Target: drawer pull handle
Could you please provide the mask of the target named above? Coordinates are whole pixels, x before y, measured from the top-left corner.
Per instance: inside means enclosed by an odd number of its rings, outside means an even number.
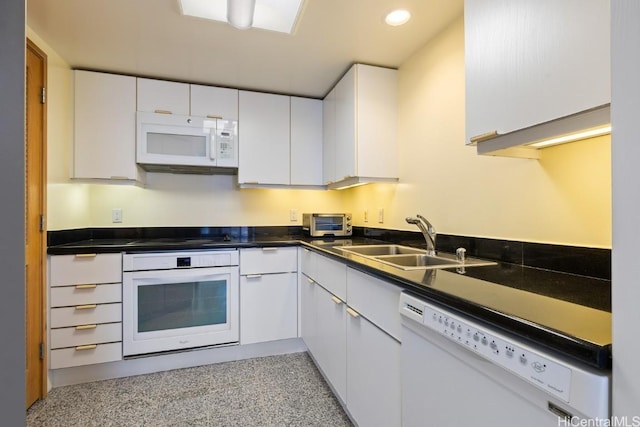
[[[93,258],[97,257],[97,253],[88,253],[86,254],[75,254],[75,257],[78,258]]]
[[[75,306],[76,311],[77,310],[94,309],[97,307],[97,304],[90,304],[86,305],[83,305]]]
[[[337,297],[336,296],[332,296],[331,298],[334,303],[338,304],[342,304],[342,300],[341,300]]]
[[[92,345],[88,345],[76,346],[75,349],[76,351],[91,350],[98,348],[96,344],[90,344]]]
[[[263,252],[270,251],[277,251],[278,249],[278,247],[263,247],[262,250]]]
[[[262,277],[262,275],[260,274],[256,274],[252,275],[247,275],[246,278],[249,279],[258,279]]]
[[[172,114],[172,111],[168,110],[165,110],[157,109],[153,111],[157,114]]]
[[[86,325],[80,325],[75,327],[76,330],[84,330],[95,329],[97,328],[97,324],[90,324]]]
[[[349,307],[346,310],[348,314],[354,318],[356,318],[360,316],[357,312]]]
[[[470,143],[473,144],[495,138],[499,135],[497,131],[498,130],[494,130],[489,132],[471,137],[470,139]]]
[[[307,277],[306,279],[309,284],[313,284],[316,282],[312,279]]]
[[[217,115],[207,115],[206,117],[210,119],[221,119],[224,117]]]
[[[82,285],[77,285],[76,284],[75,289],[83,290],[81,289],[93,289],[97,288],[97,284],[84,284]]]

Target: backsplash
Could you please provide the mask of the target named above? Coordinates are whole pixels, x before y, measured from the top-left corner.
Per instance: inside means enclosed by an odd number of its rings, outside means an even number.
[[[460,247],[467,249],[467,256],[482,258],[508,263],[602,279],[611,280],[611,250],[606,249],[535,243],[442,234],[437,234],[436,249],[443,252],[453,253]],[[354,227],[354,236],[379,239],[396,243],[417,246],[426,246],[423,236],[420,232],[390,230]]]

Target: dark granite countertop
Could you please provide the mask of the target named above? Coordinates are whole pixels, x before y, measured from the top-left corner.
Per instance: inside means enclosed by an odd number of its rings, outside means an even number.
[[[464,273],[457,272],[455,268],[423,270],[401,270],[358,255],[346,253],[335,247],[345,244],[380,244],[381,240],[359,237],[331,241],[307,238],[293,232],[287,227],[271,227],[267,233],[249,227],[232,229],[230,233],[218,232],[208,235],[197,230],[192,234],[183,230],[174,234],[153,232],[146,236],[140,232],[126,236],[103,235],[95,232],[76,241],[49,241],[48,253],[54,255],[72,254],[211,249],[302,245],[340,260],[357,269],[394,283],[417,296],[428,299],[527,340],[600,369],[608,369],[611,364],[611,292],[609,280],[562,273],[503,262],[488,266],[466,268]]]

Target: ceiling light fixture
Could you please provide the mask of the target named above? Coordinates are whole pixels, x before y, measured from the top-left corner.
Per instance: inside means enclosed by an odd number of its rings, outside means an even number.
[[[253,25],[253,21],[255,9],[255,0],[227,0],[227,21],[233,26],[239,29],[248,29]]]
[[[392,11],[386,15],[385,20],[386,23],[391,26],[399,26],[404,24],[408,22],[411,17],[410,11],[403,9],[398,9],[393,11]]]
[[[196,17],[228,23],[237,29],[261,29],[291,34],[295,31],[297,21],[302,12],[304,0],[179,0],[180,10],[183,15]]]

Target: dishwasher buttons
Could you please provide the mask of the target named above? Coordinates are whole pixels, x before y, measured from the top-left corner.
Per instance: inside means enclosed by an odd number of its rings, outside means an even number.
[[[525,364],[527,363],[527,358],[525,354],[521,354],[519,358],[520,363]]]

